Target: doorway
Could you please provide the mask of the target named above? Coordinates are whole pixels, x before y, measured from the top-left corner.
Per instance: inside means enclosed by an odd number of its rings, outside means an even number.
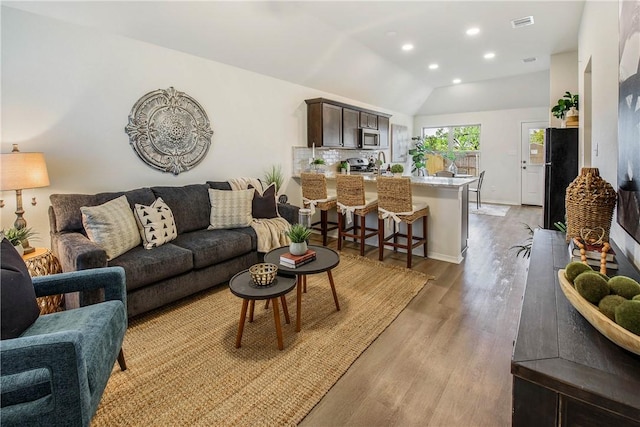
[[[521,204],[526,205],[539,206],[543,206],[544,192],[545,132],[545,130],[548,126],[548,122],[521,122]]]

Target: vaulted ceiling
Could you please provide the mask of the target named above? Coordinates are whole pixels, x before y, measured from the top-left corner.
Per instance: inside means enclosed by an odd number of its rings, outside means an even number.
[[[462,84],[506,78],[548,70],[552,54],[577,50],[578,32],[584,1],[481,1],[194,1],[113,1],[31,2],[2,1],[3,5],[151,43],[206,58],[400,112],[415,115],[434,89],[452,85],[453,78],[459,78]],[[511,20],[533,15],[534,25],[512,28]],[[466,35],[466,29],[476,27],[481,31],[475,36]],[[413,43],[413,50],[403,52],[401,45]],[[486,52],[496,53],[492,60],[483,57]],[[432,62],[439,65],[434,71],[427,68]],[[524,58],[536,58],[531,62],[523,62]]]

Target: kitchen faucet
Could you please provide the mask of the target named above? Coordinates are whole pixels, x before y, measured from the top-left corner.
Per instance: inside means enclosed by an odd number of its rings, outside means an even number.
[[[378,175],[382,175],[382,166],[385,162],[386,164],[386,156],[384,151],[379,151],[378,154],[378,159],[376,163],[378,164]],[[382,156],[382,161],[381,158],[381,154]]]

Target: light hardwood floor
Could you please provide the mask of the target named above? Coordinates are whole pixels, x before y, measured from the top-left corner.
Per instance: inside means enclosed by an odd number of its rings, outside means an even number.
[[[542,223],[542,209],[534,207],[511,207],[506,217],[470,214],[469,247],[463,262],[458,265],[414,256],[413,269],[436,276],[410,303],[392,323],[357,360],[302,422],[301,426],[511,426],[511,387],[510,360],[519,318],[528,262],[508,248],[524,241],[529,235],[523,223],[536,227]],[[384,262],[405,266],[405,255],[387,252]],[[347,243],[344,252],[357,254],[355,243]],[[377,259],[377,248],[370,247],[365,256]],[[389,292],[393,291],[394,283],[389,283]],[[336,239],[328,244],[335,249]]]

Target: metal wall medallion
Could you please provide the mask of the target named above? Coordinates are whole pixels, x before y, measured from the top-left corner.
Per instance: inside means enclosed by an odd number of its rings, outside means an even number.
[[[130,143],[139,157],[151,167],[177,175],[194,167],[204,158],[211,143],[212,131],[209,120],[204,110],[195,99],[171,87],[165,90],[160,89],[149,93],[140,98],[132,108],[125,131],[129,135]]]

